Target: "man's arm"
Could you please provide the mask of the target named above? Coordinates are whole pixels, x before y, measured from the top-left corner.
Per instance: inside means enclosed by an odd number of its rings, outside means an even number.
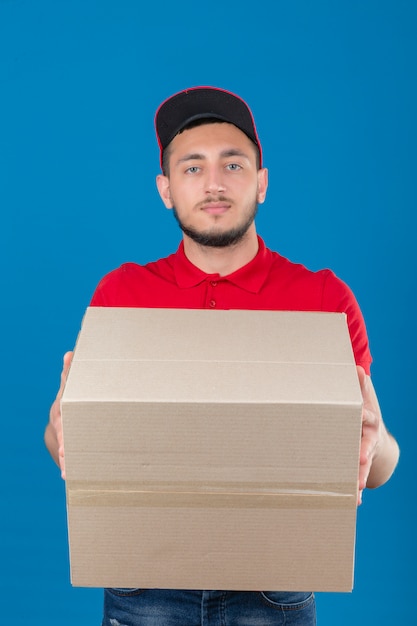
[[[51,407],[50,412],[49,421],[45,430],[44,438],[45,444],[52,457],[55,462],[61,469],[61,475],[65,480],[64,452],[60,403],[73,354],[73,352],[67,352],[64,356],[63,369],[61,375],[61,380],[59,389],[56,397]]]
[[[371,379],[359,365],[357,368],[363,400],[362,435],[360,454],[359,487],[359,505],[362,500],[362,493],[365,488],[376,488],[387,482],[396,468],[399,458],[399,446],[393,436],[388,432],[384,423],[376,394]]]

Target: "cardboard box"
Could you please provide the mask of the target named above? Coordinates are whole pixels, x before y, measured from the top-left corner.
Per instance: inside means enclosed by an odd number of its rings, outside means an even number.
[[[264,311],[88,308],[84,318],[62,400],[71,576],[73,586],[258,590],[352,591],[362,402],[345,314]]]

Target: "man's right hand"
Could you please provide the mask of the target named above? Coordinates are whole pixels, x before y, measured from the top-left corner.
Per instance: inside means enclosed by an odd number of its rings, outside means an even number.
[[[44,438],[46,446],[52,457],[61,470],[61,476],[65,480],[65,474],[64,451],[62,425],[60,403],[73,355],[72,351],[65,353],[63,360],[63,369],[61,375],[61,380],[59,389],[56,397],[51,407],[50,412],[49,421],[46,428]]]

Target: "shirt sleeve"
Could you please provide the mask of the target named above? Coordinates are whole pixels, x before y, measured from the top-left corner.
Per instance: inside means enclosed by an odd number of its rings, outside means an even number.
[[[118,306],[118,296],[121,284],[121,269],[117,268],[103,277],[98,284],[94,292],[90,302],[90,306],[105,307]]]
[[[350,337],[356,364],[362,366],[369,376],[372,361],[365,321],[358,303],[352,291],[347,284],[337,277],[330,269],[327,273],[323,290],[323,299],[322,306],[323,310],[331,310],[346,313]]]

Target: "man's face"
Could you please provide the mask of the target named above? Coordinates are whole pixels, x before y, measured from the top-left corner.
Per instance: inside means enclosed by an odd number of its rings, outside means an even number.
[[[166,207],[172,209],[186,237],[206,246],[221,247],[232,245],[242,239],[253,223],[258,204],[264,201],[267,185],[267,173],[265,169],[258,170],[256,164],[256,149],[250,139],[233,125],[226,123],[216,123],[199,126],[186,130],[174,138],[170,145],[169,168],[169,177],[161,175],[157,177],[158,189]]]

